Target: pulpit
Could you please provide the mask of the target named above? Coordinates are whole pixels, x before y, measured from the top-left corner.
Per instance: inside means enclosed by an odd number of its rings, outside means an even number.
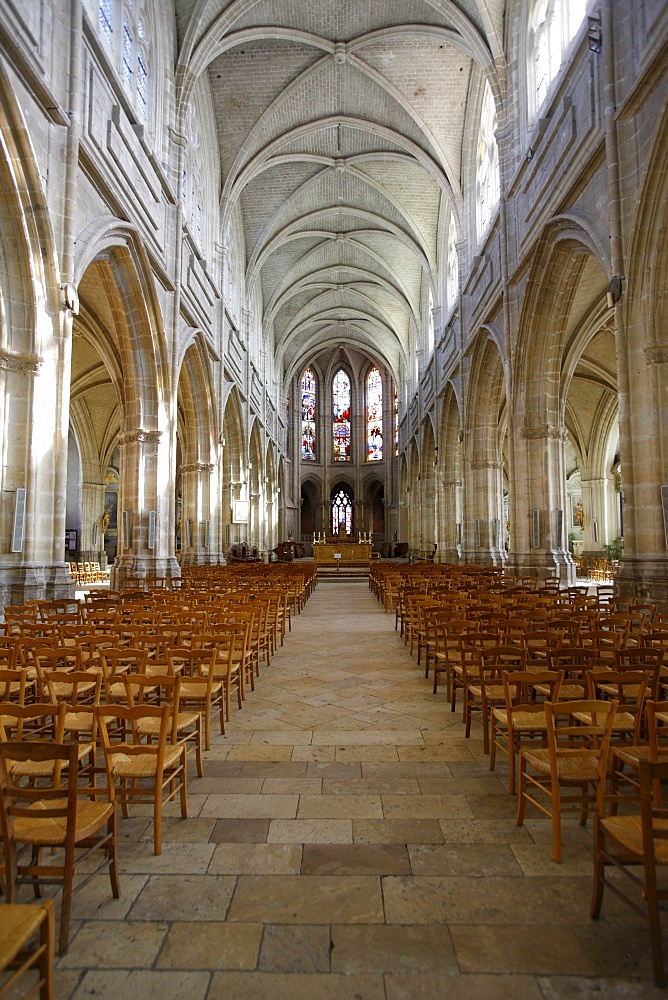
[[[279,562],[284,562],[293,561],[294,555],[294,543],[290,541],[285,541],[279,543],[273,550],[276,555]]]

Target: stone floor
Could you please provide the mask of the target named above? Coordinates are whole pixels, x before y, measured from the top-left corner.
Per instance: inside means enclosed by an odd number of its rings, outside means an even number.
[[[70,949],[56,966],[56,998],[260,1000],[451,1000],[462,998],[659,997],[652,985],[648,934],[643,920],[607,894],[599,922],[588,920],[592,865],[590,830],[565,822],[563,864],[551,862],[549,821],[531,816],[523,829],[515,827],[515,799],[507,794],[505,761],[491,774],[477,732],[466,741],[459,713],[451,715],[443,694],[436,696],[365,583],[321,583],[257,686],[206,755],[204,778],[189,782],[190,819],[182,821],[172,812],[165,824],[162,856],[153,856],[151,820],[136,813],[120,824],[121,899],[112,900],[107,875],[96,876],[75,898]]]

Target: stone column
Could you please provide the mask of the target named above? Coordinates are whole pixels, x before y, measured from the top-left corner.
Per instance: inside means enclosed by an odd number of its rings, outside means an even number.
[[[461,502],[462,480],[458,479],[442,480],[443,494],[443,518],[438,551],[440,555],[439,561],[454,563],[459,561],[462,545],[462,523]]]
[[[84,482],[81,488],[81,513],[79,547],[80,560],[102,562],[101,557],[104,553],[104,542],[102,526],[102,518],[104,514],[105,484]]]
[[[181,466],[182,486],[182,565],[197,563],[208,563],[210,559],[210,549],[205,548],[206,534],[206,521],[209,520],[209,536],[211,531],[210,479],[214,468],[213,464],[201,463],[192,463]],[[184,528],[188,522],[189,529]]]
[[[502,467],[499,462],[491,460],[483,460],[470,462],[471,486],[470,495],[472,499],[468,521],[466,545],[468,550],[467,561],[485,564],[502,565],[505,559],[505,552],[503,546],[503,512]]]
[[[600,478],[586,479],[581,476],[582,508],[584,517],[583,538],[584,543],[583,550],[587,552],[601,550],[608,539],[607,527],[608,523],[608,502],[607,494],[608,478]]]
[[[573,584],[575,575],[574,562],[566,547],[567,527],[565,520],[567,506],[566,499],[566,479],[564,469],[564,444],[566,433],[564,426],[545,423],[540,425],[523,425],[515,452],[517,478],[516,485],[517,493],[511,515],[511,529],[518,548],[513,547],[517,562],[527,575],[535,575],[541,578],[547,575],[559,575],[564,583]],[[561,512],[561,529],[559,534],[559,512]]]
[[[123,433],[119,438],[120,462],[120,486],[118,512],[119,528],[119,552],[112,568],[111,581],[113,588],[122,587],[124,579],[129,576],[180,576],[180,569],[174,555],[174,538],[173,525],[163,525],[161,518],[161,497],[158,491],[158,471],[163,449],[166,445],[159,430],[136,430]],[[165,488],[171,488],[169,477],[165,476]]]

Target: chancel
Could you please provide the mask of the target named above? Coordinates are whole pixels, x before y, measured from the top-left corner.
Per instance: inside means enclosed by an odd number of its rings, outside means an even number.
[[[505,793],[506,781],[475,772],[485,756],[474,735],[460,740],[444,692],[454,677],[419,600],[399,607],[396,577],[378,607],[365,588],[386,572],[426,574],[480,573],[522,592],[541,592],[652,607],[652,627],[665,633],[668,608],[668,172],[666,168],[668,3],[654,0],[1,0],[0,9],[0,603],[5,630],[59,642],[33,622],[37,602],[115,600],[135,592],[189,593],[183,607],[210,637],[235,613],[251,638],[207,704],[239,700],[207,753],[216,792],[192,792],[193,813],[176,831],[165,814],[163,867],[136,857],[151,838],[139,821],[124,883],[147,893],[141,905],[89,904],[72,917],[73,951],[100,922],[99,967],[84,973],[93,945],[62,966],[62,995],[293,996],[436,997],[455,995],[577,994],[580,981],[543,983],[535,966],[502,968],[512,935],[497,927],[468,939],[457,901],[435,931],[423,897],[410,909],[419,880],[478,877],[488,908],[508,920],[543,915],[582,869],[582,854],[559,886],[525,910],[508,885],[544,878],[537,843],[489,827],[472,791],[451,792],[463,760],[470,779]],[[348,884],[259,914],[254,879],[327,879],[332,869]],[[568,903],[569,974],[579,975],[576,952],[596,988],[589,935]],[[225,899],[226,916],[215,930],[217,958],[203,952],[209,921],[193,906],[183,920],[176,903]],[[438,956],[423,988],[401,979],[403,948]],[[152,923],[151,884],[168,870],[174,889],[163,924]],[[421,693],[404,713],[402,671],[419,649]],[[623,975],[624,935],[608,927],[610,960]],[[122,983],[106,971],[133,951],[136,961]],[[178,634],[165,608],[145,624]],[[369,634],[397,673],[388,684]],[[479,840],[503,856],[501,877]],[[204,844],[187,843],[193,829],[207,831]],[[182,976],[165,990],[163,977],[175,967]],[[151,659],[165,666],[167,653],[153,646]],[[481,897],[469,881],[458,899]],[[375,615],[393,623],[384,639]],[[449,824],[473,819],[465,835]],[[296,982],[271,982],[286,969]],[[558,961],[546,947],[547,975]]]

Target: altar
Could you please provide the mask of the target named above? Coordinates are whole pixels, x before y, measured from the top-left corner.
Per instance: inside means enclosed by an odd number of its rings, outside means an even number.
[[[371,561],[372,543],[368,541],[355,542],[334,540],[336,541],[317,541],[313,543],[314,556],[316,564],[324,566],[338,566],[342,568],[346,566],[357,565],[369,565]]]

